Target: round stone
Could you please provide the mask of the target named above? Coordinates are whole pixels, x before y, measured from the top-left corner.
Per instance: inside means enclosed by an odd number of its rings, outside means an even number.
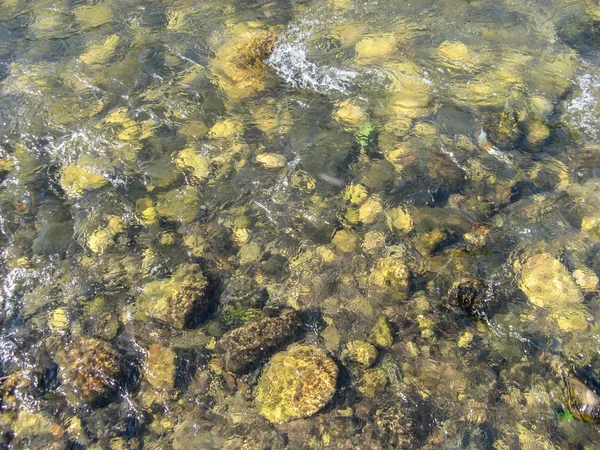
[[[272,422],[282,422],[311,416],[325,406],[335,392],[338,373],[338,368],[334,361],[328,357],[325,351],[316,347],[305,345],[294,345],[272,357],[263,371],[256,390],[255,401],[261,413]]]

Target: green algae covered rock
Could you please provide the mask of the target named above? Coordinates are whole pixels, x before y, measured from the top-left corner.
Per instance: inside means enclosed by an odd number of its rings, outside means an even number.
[[[145,285],[136,303],[136,319],[151,318],[177,329],[183,329],[191,313],[196,310],[200,311],[204,309],[206,301],[205,292],[208,283],[197,264],[187,264],[179,267],[175,272],[172,277],[160,280],[151,281]]]
[[[255,392],[255,401],[262,415],[272,422],[283,422],[300,418],[310,417],[326,405],[335,392],[338,374],[338,368],[334,361],[320,348],[308,345],[295,345],[275,355],[264,369]]]

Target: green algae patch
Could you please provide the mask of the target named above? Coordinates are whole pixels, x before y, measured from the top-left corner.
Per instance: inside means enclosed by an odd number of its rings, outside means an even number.
[[[256,390],[255,401],[262,415],[272,422],[282,422],[312,416],[325,406],[335,392],[338,373],[338,368],[334,361],[328,357],[325,351],[316,347],[305,345],[296,345],[283,352],[276,354],[269,362],[263,371]]]

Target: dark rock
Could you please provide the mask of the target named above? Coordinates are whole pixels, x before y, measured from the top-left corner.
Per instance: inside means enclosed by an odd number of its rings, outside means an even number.
[[[454,285],[450,290],[448,294],[448,304],[451,308],[456,309],[473,316],[481,318],[485,316],[489,300],[487,294],[487,287],[483,281],[478,279],[466,279]]]
[[[227,370],[236,373],[242,373],[247,371],[262,360],[272,355],[275,351],[291,342],[297,334],[300,323],[298,312],[291,309],[285,309],[277,313],[269,311],[242,326],[227,333],[223,336],[217,345],[216,350]]]

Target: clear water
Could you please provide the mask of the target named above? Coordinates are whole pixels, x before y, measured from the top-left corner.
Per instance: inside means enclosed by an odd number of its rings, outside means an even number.
[[[0,0],[0,374],[1,386],[0,447],[41,449],[354,448],[593,449],[599,441],[594,405],[600,378],[600,300],[598,295],[600,220],[599,76],[600,8],[593,0],[355,1],[40,1]],[[324,349],[340,369],[334,395],[316,414],[275,424],[265,418],[253,397],[267,361],[282,345],[241,373],[229,373],[218,350],[223,336],[254,321],[262,308],[297,309],[300,331],[293,341]],[[205,310],[169,309],[147,293],[153,286],[204,298]],[[372,342],[378,354],[370,369],[352,359],[353,341]],[[383,320],[390,327],[392,343],[374,339],[372,329]],[[103,396],[86,396],[86,380],[101,380]],[[195,282],[176,274],[189,264],[197,264]],[[581,382],[590,415],[571,391]]]

